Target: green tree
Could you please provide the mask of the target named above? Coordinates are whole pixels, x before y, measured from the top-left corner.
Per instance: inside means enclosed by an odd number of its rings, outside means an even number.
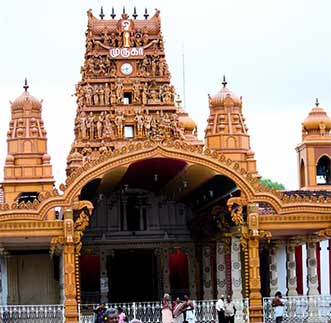
[[[285,186],[282,184],[278,182],[275,182],[268,178],[263,178],[263,177],[258,181],[261,181],[259,182],[265,186],[267,186],[272,189],[279,190],[285,190]]]

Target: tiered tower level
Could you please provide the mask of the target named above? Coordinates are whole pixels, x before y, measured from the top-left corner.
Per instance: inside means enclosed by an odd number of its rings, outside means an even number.
[[[102,14],[100,19],[95,18],[90,9],[88,13],[88,26],[86,34],[86,45],[85,62],[81,69],[82,80],[76,85],[76,94],[78,107],[75,122],[75,139],[67,160],[67,171],[68,175],[75,169],[82,166],[85,160],[97,158],[101,153],[118,148],[133,141],[141,141],[150,140],[160,142],[168,140],[184,140],[190,144],[202,146],[202,142],[197,139],[197,125],[180,106],[180,100],[175,100],[175,90],[170,81],[171,76],[168,67],[165,56],[159,11],[157,9],[152,19],[145,13],[145,19],[140,20],[135,13],[132,20],[124,11],[119,20],[104,20]]]
[[[25,79],[24,92],[11,103],[11,118],[7,135],[7,155],[4,170],[4,179],[2,183],[4,194],[4,202],[8,203],[32,201],[37,198],[40,193],[53,190],[54,180],[52,173],[51,158],[47,151],[47,141],[46,130],[41,116],[42,108],[42,102],[33,97],[28,91],[27,81]]]
[[[250,138],[242,111],[242,97],[239,98],[228,89],[225,77],[223,77],[222,86],[218,93],[212,96],[209,95],[209,103],[210,113],[207,127],[205,131],[205,143],[208,148],[222,152],[224,156],[238,163],[242,169],[244,169],[253,176],[260,177],[257,172],[256,161],[254,157],[254,153],[251,149],[250,142]]]

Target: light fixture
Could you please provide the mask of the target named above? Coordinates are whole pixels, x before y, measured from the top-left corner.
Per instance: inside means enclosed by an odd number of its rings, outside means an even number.
[[[186,189],[188,185],[187,181],[183,181],[183,188]]]
[[[158,174],[154,174],[154,182],[158,182]]]
[[[209,190],[209,194],[212,199],[214,195],[214,191],[213,190]]]

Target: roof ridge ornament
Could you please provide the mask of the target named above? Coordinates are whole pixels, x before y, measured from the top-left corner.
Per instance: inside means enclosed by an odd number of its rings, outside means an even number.
[[[144,14],[145,20],[147,20],[149,16],[148,11],[147,13],[147,8],[145,8],[145,13]]]
[[[136,11],[136,6],[134,6],[134,11],[132,17],[133,15],[134,20],[136,20],[138,16],[137,12]]]
[[[25,91],[26,93],[29,87],[27,82],[27,78],[25,78],[24,82],[24,86],[23,87]]]
[[[315,106],[318,107],[319,106],[319,102],[317,97],[315,101]]]
[[[99,16],[101,19],[102,21],[105,16],[104,12],[103,11],[103,6],[101,6],[101,8]]]
[[[114,7],[112,7],[112,11],[110,17],[111,15],[111,17],[113,20],[116,16],[114,9]]]
[[[223,82],[222,83],[224,89],[228,83],[226,82],[226,78],[224,74],[223,77]]]

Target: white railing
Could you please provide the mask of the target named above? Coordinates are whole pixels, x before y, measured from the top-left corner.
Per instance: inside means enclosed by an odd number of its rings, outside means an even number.
[[[116,308],[119,306],[122,307],[130,322],[133,318],[141,320],[144,323],[158,323],[162,322],[161,317],[161,311],[162,307],[161,302],[144,302],[142,303],[135,302],[131,303],[114,303],[106,305]],[[194,301],[195,305],[195,309],[196,323],[213,323],[217,322],[217,316],[215,308],[216,300],[200,300]],[[236,323],[249,323],[249,316],[248,299],[233,300],[237,310],[235,320]],[[97,304],[87,304],[83,305],[80,305],[79,311],[80,323],[94,323],[93,307],[94,309]]]
[[[64,323],[64,305],[0,305],[0,322],[3,323]]]
[[[318,296],[298,296],[284,297],[285,313],[283,323],[304,323],[308,322],[315,323],[326,323],[331,322],[331,296],[329,295],[326,296],[320,295]],[[264,323],[271,323],[275,322],[274,317],[274,313],[272,305],[272,298],[263,298],[263,309]]]

